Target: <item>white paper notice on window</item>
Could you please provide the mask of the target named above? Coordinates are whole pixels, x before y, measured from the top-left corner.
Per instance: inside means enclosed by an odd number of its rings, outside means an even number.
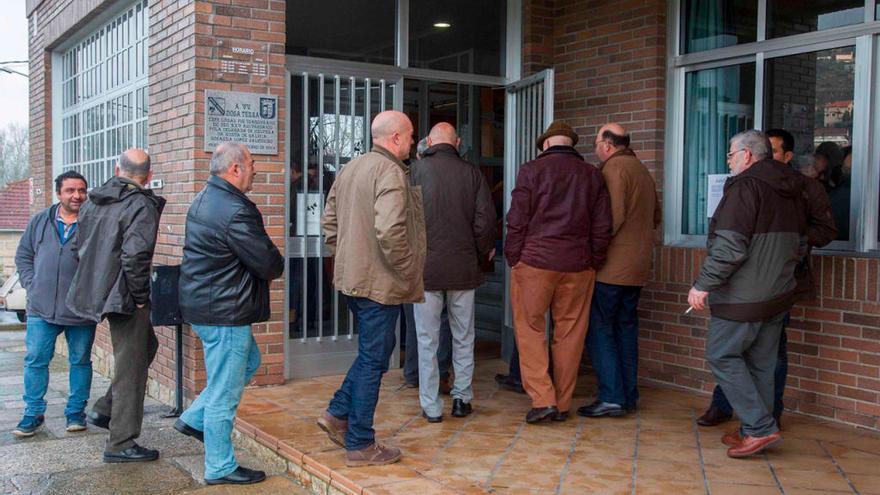
[[[320,223],[321,211],[321,207],[323,204],[323,194],[319,193],[297,193],[296,216],[296,235],[301,236],[305,235],[312,236],[317,236],[321,235]]]
[[[723,195],[724,185],[730,174],[708,174],[707,177],[708,184],[707,191],[707,217],[711,219]]]

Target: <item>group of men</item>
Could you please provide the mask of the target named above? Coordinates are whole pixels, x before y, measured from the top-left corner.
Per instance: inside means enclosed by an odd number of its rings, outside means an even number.
[[[28,294],[25,370],[24,416],[12,433],[21,437],[33,436],[45,421],[48,368],[58,335],[64,332],[68,345],[70,368],[70,393],[65,413],[68,432],[85,430],[88,423],[110,431],[103,456],[104,462],[115,463],[158,460],[160,452],[136,444],[141,431],[148,371],[159,346],[151,321],[151,267],[164,200],[146,187],[152,176],[150,156],[142,149],[129,149],[119,157],[114,177],[89,192],[86,178],[70,170],[55,178],[58,203],[32,217],[17,251],[16,264]],[[261,213],[247,197],[256,174],[255,163],[246,145],[223,143],[213,152],[207,186],[196,196],[187,214],[185,246],[180,279],[180,304],[182,316],[202,341],[208,384],[173,427],[205,444],[205,481],[209,484],[242,484],[263,481],[265,473],[237,465],[231,441],[234,416],[244,388],[260,365],[260,353],[250,325],[270,318],[269,282],[283,273],[284,259],[265,231]],[[113,351],[114,369],[110,387],[86,415],[92,376],[91,350],[97,322],[107,319]]]
[[[450,123],[434,125],[416,162],[407,164],[413,144],[413,126],[406,114],[388,110],[377,115],[371,125],[373,149],[343,166],[330,190],[321,223],[326,244],[335,258],[333,284],[343,295],[358,324],[358,356],[318,422],[333,442],[345,448],[347,466],[385,465],[400,460],[400,450],[376,441],[373,423],[382,375],[388,370],[401,305],[411,304],[421,413],[430,423],[443,421],[438,350],[447,316],[453,374],[451,415],[461,418],[472,413],[474,356],[474,292],[484,282],[481,266],[494,258],[496,215],[486,181],[479,169],[459,156],[460,140]],[[535,142],[542,153],[519,169],[508,214],[504,255],[511,268],[511,301],[522,386],[533,402],[525,421],[567,420],[585,344],[598,380],[597,400],[577,410],[582,417],[621,416],[637,409],[638,299],[650,273],[655,230],[661,219],[654,179],[629,146],[630,138],[623,126],[611,123],[599,129],[593,146],[600,165],[589,165],[575,148],[579,136],[566,124],[554,121]],[[148,370],[159,346],[150,321],[150,270],[164,200],[145,187],[152,177],[149,155],[133,148],[120,155],[114,178],[89,192],[85,177],[69,171],[55,179],[59,203],[33,217],[15,256],[23,284],[29,292],[24,416],[13,433],[29,437],[44,423],[48,369],[58,334],[66,333],[71,367],[69,399],[65,411],[68,431],[83,431],[87,423],[110,430],[104,462],[155,461],[160,452],[138,445]],[[719,384],[709,410],[698,420],[704,427],[723,423],[737,411],[742,427],[722,437],[731,458],[752,455],[778,443],[786,363],[784,328],[793,302],[812,293],[808,249],[833,241],[836,232],[824,188],[787,167],[794,141],[786,131],[746,131],[731,138],[728,162],[732,173],[710,225],[706,260],[687,298],[692,310],[712,309],[705,356]],[[233,419],[244,388],[260,365],[260,352],[250,325],[270,319],[269,282],[283,274],[284,260],[267,234],[258,208],[247,197],[256,175],[255,161],[245,145],[224,142],[212,153],[209,181],[189,207],[180,282],[180,311],[202,342],[208,385],[174,425],[178,431],[205,443],[205,480],[210,484],[259,482],[266,474],[237,465],[231,442]],[[86,415],[91,381],[91,348],[97,323],[107,318],[116,366],[110,387]]]

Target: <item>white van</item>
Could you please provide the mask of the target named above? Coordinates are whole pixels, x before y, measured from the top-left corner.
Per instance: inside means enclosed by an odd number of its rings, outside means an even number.
[[[27,302],[26,295],[26,290],[19,284],[19,275],[16,271],[0,288],[0,310],[11,311],[15,312],[20,322],[26,322],[26,306]]]

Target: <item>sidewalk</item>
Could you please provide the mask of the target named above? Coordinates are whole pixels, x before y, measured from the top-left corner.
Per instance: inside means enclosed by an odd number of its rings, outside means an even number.
[[[46,424],[32,438],[20,439],[11,434],[22,413],[24,331],[0,331],[0,493],[45,494],[169,494],[173,493],[214,494],[263,494],[286,493],[301,495],[307,493],[301,486],[286,476],[286,463],[274,457],[259,458],[241,448],[235,449],[238,460],[247,467],[265,470],[270,478],[262,483],[243,487],[230,485],[210,487],[203,486],[203,451],[201,443],[172,429],[174,420],[160,417],[169,408],[150,398],[146,399],[143,432],[138,442],[147,447],[159,449],[162,457],[156,462],[124,464],[106,464],[101,461],[107,431],[90,426],[86,432],[66,433],[63,410],[67,395],[68,378],[66,357],[57,354],[50,367],[50,386],[46,398],[49,403]],[[96,398],[103,394],[109,384],[109,379],[94,375],[91,397]]]

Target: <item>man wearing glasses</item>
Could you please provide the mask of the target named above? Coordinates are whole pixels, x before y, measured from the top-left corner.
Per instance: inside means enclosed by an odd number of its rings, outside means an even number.
[[[723,196],[710,223],[707,245],[707,254],[700,272],[688,295],[688,302],[696,311],[705,309],[708,301],[711,313],[706,346],[706,358],[717,381],[741,420],[741,428],[722,437],[729,457],[739,458],[751,456],[779,443],[782,437],[773,414],[774,372],[783,320],[796,299],[795,269],[806,253],[806,208],[802,181],[797,173],[773,160],[771,144],[764,133],[749,129],[731,138],[727,159],[732,175],[725,184]]]

